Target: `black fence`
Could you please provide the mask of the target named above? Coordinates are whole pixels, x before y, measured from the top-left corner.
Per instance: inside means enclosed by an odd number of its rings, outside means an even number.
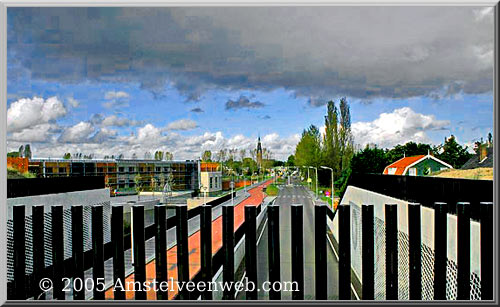
[[[352,174],[347,184],[353,186],[411,202],[419,203],[423,206],[433,208],[434,202],[438,201],[450,204],[456,204],[459,202],[470,202],[471,218],[475,220],[480,220],[480,201],[489,202],[493,202],[493,181],[489,180],[477,180],[433,177],[368,174]],[[457,215],[456,206],[450,206],[448,213]]]
[[[37,286],[43,278],[50,277],[53,281],[53,298],[64,299],[63,285],[56,281],[64,277],[82,278],[87,265],[92,266],[94,282],[104,276],[104,260],[113,257],[113,283],[124,280],[124,252],[127,240],[123,233],[123,207],[119,205],[112,207],[112,241],[104,246],[102,228],[102,205],[92,207],[92,249],[89,253],[88,264],[82,248],[82,234],[76,227],[72,233],[73,257],[69,260],[71,269],[65,268],[63,257],[62,222],[62,206],[52,206],[53,246],[52,250],[53,264],[51,268],[45,268],[40,260],[35,263],[30,284]],[[200,206],[201,270],[194,276],[193,281],[211,281],[217,268],[223,267],[223,281],[228,283],[235,282],[234,259],[234,245],[245,235],[245,263],[248,280],[257,286],[257,255],[256,220],[261,206],[245,206],[245,223],[234,232],[234,206],[224,205],[222,212],[223,246],[212,258],[211,242],[212,226],[212,206]],[[158,204],[154,209],[155,223],[150,230],[144,228],[144,206],[134,204],[132,208],[134,217],[134,282],[146,282],[145,241],[149,236],[155,236],[156,277],[159,282],[167,280],[166,229],[173,227],[166,217],[166,210],[176,210],[175,220],[177,243],[177,268],[179,281],[189,281],[188,214],[186,205],[167,206]],[[493,202],[480,202],[481,300],[491,300],[493,296]],[[38,287],[26,286],[24,233],[25,225],[25,207],[20,205],[14,207],[14,281],[11,299],[25,299],[32,295],[38,298],[44,298]],[[457,206],[458,265],[458,299],[468,300],[470,296],[470,243],[471,203],[459,202]],[[386,300],[398,300],[398,209],[396,204],[385,204],[386,278]],[[315,291],[317,300],[327,299],[327,220],[336,217],[325,205],[316,205],[315,210]],[[338,285],[340,300],[351,300],[351,272],[350,207],[342,203],[338,208],[339,228],[338,254],[339,258]],[[420,300],[422,288],[420,204],[411,204],[408,213],[409,252],[410,256],[409,266],[410,300]],[[446,203],[434,202],[435,230],[434,300],[446,299],[446,217],[449,207]],[[362,250],[363,282],[362,299],[370,300],[374,299],[374,214],[373,205],[362,205]],[[291,231],[291,256],[292,282],[296,282],[297,287],[292,296],[293,300],[302,300],[304,296],[304,256],[303,241],[302,228],[304,219],[302,205],[292,205],[290,217],[293,227]],[[268,230],[268,281],[272,284],[281,280],[279,205],[270,204],[267,208]],[[196,291],[191,292],[181,291],[175,299],[212,299],[211,293]],[[33,229],[43,229],[42,211],[33,211]],[[82,206],[74,206],[72,210],[73,226],[81,223]],[[43,241],[34,243],[33,258],[38,259],[44,255]],[[223,300],[235,300],[234,287],[223,292]],[[281,300],[281,291],[271,291],[268,296],[272,300]],[[257,298],[256,290],[248,288],[246,299],[252,300]],[[146,299],[146,292],[135,291],[135,299],[140,300]],[[118,291],[113,295],[115,300],[125,299],[125,293]],[[168,299],[167,293],[158,290],[157,299]],[[105,294],[96,290],[93,299],[103,299]],[[83,294],[75,292],[74,299],[81,299]]]
[[[70,192],[89,190],[97,189],[101,189],[105,187],[105,181],[104,176],[83,176],[79,177],[64,177],[42,178],[11,179],[7,179],[7,198],[41,195]]]
[[[125,274],[123,252],[132,248],[130,233],[124,234],[123,205],[113,205],[111,216],[111,242],[103,243],[103,214],[102,205],[92,206],[92,249],[83,251],[83,205],[71,205],[72,243],[72,257],[64,260],[63,219],[63,205],[51,206],[52,246],[52,265],[45,267],[44,225],[45,221],[43,205],[32,207],[33,251],[33,273],[22,277],[26,268],[25,225],[26,218],[24,205],[13,205],[14,281],[7,284],[9,299],[39,297],[44,300],[45,295],[40,292],[39,282],[42,277],[62,279],[62,277],[79,277],[83,280],[83,272],[91,268],[99,274],[101,269],[100,263],[112,258],[117,261],[117,266],[113,265],[114,271],[119,270],[121,276]],[[231,198],[231,193],[190,210],[184,204],[185,210],[179,210],[177,206],[163,206],[175,211],[175,215],[163,218],[165,231],[177,226],[180,220],[184,225],[188,220],[198,216],[205,217],[205,225],[207,221],[207,208],[215,208]],[[161,212],[155,206],[155,224],[144,226],[144,205],[134,205],[134,239],[144,237],[144,242],[154,237],[160,236],[155,243],[167,238],[161,234]],[[214,257],[214,264],[223,264],[222,253],[218,252]],[[244,231],[240,227],[234,234],[235,240],[239,241],[243,236]],[[81,291],[74,294],[74,299],[84,299],[84,293]],[[63,293],[55,292],[54,299],[64,299]],[[176,230],[181,229],[180,238],[184,235],[184,228],[180,227]],[[139,242],[138,251],[142,251],[143,244]],[[75,272],[77,275],[69,275],[62,272]],[[181,219],[176,214],[182,214]],[[163,249],[163,244],[158,247]],[[185,228],[187,237],[187,225]],[[234,197],[237,192],[233,192]],[[53,289],[57,289],[56,284]],[[142,259],[146,257],[138,257]]]

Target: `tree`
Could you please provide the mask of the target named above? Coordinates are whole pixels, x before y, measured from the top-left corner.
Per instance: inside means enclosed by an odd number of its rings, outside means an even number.
[[[312,124],[308,129],[303,131],[301,139],[297,145],[295,151],[295,164],[298,166],[313,166],[318,167],[321,162],[320,156],[321,154],[320,133],[318,128]]]
[[[246,149],[240,149],[239,153],[240,155],[240,161],[244,162],[243,161],[246,155]]]
[[[134,160],[137,160],[137,155],[135,152],[133,153],[131,158]]]
[[[117,158],[118,159],[123,159],[124,157],[123,153],[120,153]]]
[[[151,160],[152,158],[152,156],[150,152],[148,151],[146,151],[144,155],[144,159],[147,160]]]
[[[7,157],[11,157],[15,158],[19,157],[19,153],[18,151],[15,151],[7,153]]]
[[[162,161],[164,156],[164,155],[163,151],[155,151],[154,158],[154,159],[158,161]]]
[[[30,149],[30,144],[26,144],[24,148],[24,154],[23,156],[29,159],[31,159],[32,155],[31,148]]]
[[[167,151],[165,152],[164,153],[164,158],[166,161],[170,161],[173,160],[173,154]]]
[[[493,144],[493,141],[492,134],[490,131],[488,134],[488,142],[489,144]]]
[[[431,145],[423,143],[417,143],[410,141],[403,145],[398,144],[393,148],[386,153],[388,165],[406,156],[407,157],[419,155],[427,155],[428,153],[437,154],[437,148],[433,148]]]
[[[295,166],[295,157],[294,155],[290,155],[287,160],[287,161],[285,165],[288,166]]]
[[[332,100],[327,103],[327,114],[325,117],[325,132],[323,142],[323,159],[325,164],[333,169],[334,176],[338,175],[340,171],[339,166],[339,161],[341,161],[340,154],[341,156],[340,149],[339,151],[340,146],[338,126],[338,110]]]
[[[209,150],[205,150],[202,155],[202,161],[207,162],[211,162],[212,152]]]
[[[23,157],[24,153],[24,147],[22,144],[19,148],[19,152],[18,157]]]
[[[339,145],[340,155],[339,168],[342,173],[348,168],[354,152],[353,137],[351,131],[351,123],[350,108],[348,103],[345,97],[341,98],[339,106],[340,110],[340,116],[339,139]]]
[[[66,153],[63,155],[63,159],[66,159],[67,160],[71,159],[71,155],[68,151],[68,153]]]
[[[463,147],[457,143],[455,138],[452,134],[445,142],[443,146],[443,152],[436,157],[451,165],[456,169],[461,167],[470,159],[472,155],[467,150],[467,146]]]
[[[142,176],[141,178],[140,174],[136,174],[134,178],[135,190],[138,194],[138,202],[140,199],[140,193],[142,190]]]
[[[351,168],[353,173],[367,174],[369,173],[382,174],[382,173],[386,166],[390,164],[387,160],[386,151],[382,149],[376,148],[371,148],[367,145],[363,150],[359,152],[354,155],[351,161]]]

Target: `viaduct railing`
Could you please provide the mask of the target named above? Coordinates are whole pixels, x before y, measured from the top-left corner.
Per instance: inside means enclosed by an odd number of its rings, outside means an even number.
[[[25,274],[25,206],[19,205],[13,208],[14,238],[14,276],[13,291],[10,299],[25,299],[32,296],[41,300],[45,296],[38,287],[39,281],[48,276],[53,280],[53,296],[57,299],[65,299],[65,294],[61,280],[63,276],[83,279],[85,270],[92,266],[94,283],[104,276],[104,261],[110,256],[113,260],[113,282],[125,280],[124,252],[129,241],[123,232],[123,206],[117,205],[112,207],[111,223],[112,241],[103,245],[103,213],[101,205],[92,206],[92,250],[84,253],[80,226],[82,222],[82,206],[71,207],[72,226],[72,258],[64,261],[62,233],[62,206],[52,206],[52,267],[44,268],[43,222],[43,207],[33,207],[33,275],[28,278]],[[212,258],[212,206],[201,206],[194,214],[184,205],[171,206],[156,205],[154,210],[155,222],[150,228],[144,228],[144,207],[136,204],[132,208],[133,214],[134,280],[141,283],[146,282],[145,239],[155,236],[155,260],[156,280],[160,282],[167,281],[166,230],[176,225],[178,282],[189,282],[188,218],[200,215],[201,271],[191,280],[211,282],[216,268],[223,267],[223,283],[235,283],[234,252],[235,243],[245,236],[245,264],[247,279],[257,285],[257,258],[256,217],[260,210],[260,206],[244,206],[245,222],[234,232],[234,207],[226,205],[222,207],[223,246]],[[339,300],[351,300],[351,261],[350,206],[342,203],[334,213],[326,205],[316,205],[314,209],[315,237],[315,300],[326,300],[328,271],[327,262],[327,219],[333,220],[337,213],[339,233],[338,252],[339,263],[338,278]],[[470,238],[471,206],[469,202],[456,202],[458,249],[458,280],[457,299],[464,300],[470,299]],[[396,204],[385,204],[385,244],[386,300],[398,300],[398,209]],[[481,300],[491,300],[493,296],[493,202],[480,202],[479,219],[481,230]],[[411,204],[408,211],[410,300],[422,300],[421,233],[421,204]],[[446,215],[455,204],[435,202],[434,240],[435,248],[434,275],[434,300],[445,299],[446,279],[446,236],[447,222]],[[362,300],[374,300],[374,220],[373,205],[362,204]],[[292,294],[293,300],[302,300],[304,296],[304,241],[303,232],[303,205],[292,204],[290,218],[293,226],[291,230],[291,279],[299,287]],[[271,203],[267,206],[268,232],[268,281],[272,284],[281,281],[280,226],[280,206]],[[175,299],[212,299],[212,292],[192,291],[181,290]],[[233,287],[224,290],[223,299],[230,300],[235,299],[235,292]],[[281,291],[274,291],[272,286],[268,297],[272,300],[281,300]],[[245,293],[247,301],[257,299],[257,289]],[[114,295],[115,300],[125,300],[125,293],[117,290]],[[135,299],[141,300],[146,299],[146,292],[135,291]],[[104,292],[94,290],[93,299],[104,299]],[[159,300],[168,299],[168,294],[160,290],[156,295]],[[167,219],[166,210],[171,208],[176,211],[176,216]],[[82,291],[75,291],[73,299],[84,299]],[[67,261],[72,270],[64,270]]]

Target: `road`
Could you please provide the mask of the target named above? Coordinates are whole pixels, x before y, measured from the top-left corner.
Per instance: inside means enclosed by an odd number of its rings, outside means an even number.
[[[280,245],[281,271],[282,281],[291,281],[291,212],[290,205],[299,203],[303,204],[304,230],[304,300],[315,300],[315,292],[314,288],[315,280],[314,276],[315,270],[314,223],[314,203],[310,193],[302,186],[296,185],[282,187],[275,201],[280,207]],[[328,288],[328,300],[338,300],[338,262],[329,244],[327,247],[327,256],[328,274],[327,278]],[[258,244],[257,266],[258,270],[258,283],[261,284],[268,279],[268,245],[267,223],[262,236]],[[260,300],[268,300],[268,294],[264,291],[260,291],[258,295]],[[291,296],[292,292],[282,292],[282,300],[291,300]],[[238,296],[239,299],[245,299],[245,294],[240,292]],[[327,241],[326,233],[325,235],[325,241]]]

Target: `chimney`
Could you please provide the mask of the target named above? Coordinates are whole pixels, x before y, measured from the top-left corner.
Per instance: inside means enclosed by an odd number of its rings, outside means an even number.
[[[482,144],[480,145],[479,156],[479,162],[482,162],[484,158],[488,157],[487,156],[487,146],[484,146],[487,144]]]

